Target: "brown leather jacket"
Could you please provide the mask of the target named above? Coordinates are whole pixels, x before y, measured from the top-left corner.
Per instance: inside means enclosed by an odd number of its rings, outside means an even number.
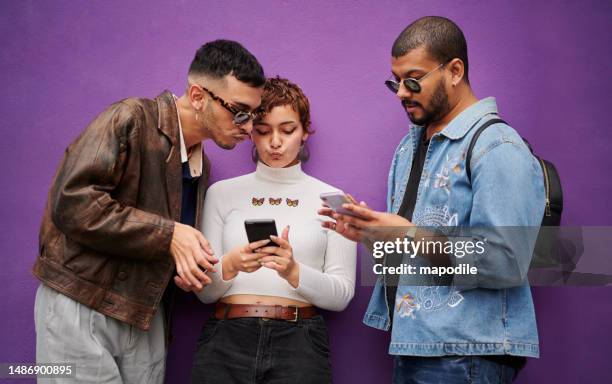
[[[112,105],[95,119],[68,148],[52,183],[39,235],[39,254],[33,269],[34,275],[50,287],[99,312],[147,331],[175,268],[174,263],[169,251],[175,222],[180,220],[182,192],[182,173],[177,109],[172,94],[166,90],[154,100],[130,98]],[[204,165],[198,188],[196,224],[200,216],[210,169],[208,159],[203,155]]]

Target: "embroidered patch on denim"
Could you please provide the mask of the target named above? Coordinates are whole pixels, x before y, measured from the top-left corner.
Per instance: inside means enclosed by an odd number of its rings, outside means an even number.
[[[422,286],[417,289],[416,303],[419,305],[419,308],[425,311],[434,311],[439,310],[447,306],[450,307],[455,307],[461,303],[464,299],[463,295],[453,286],[448,287],[438,286]]]
[[[404,294],[406,295],[396,297],[396,311],[400,317],[409,317],[415,319],[414,311],[419,310],[419,304],[415,303],[413,297],[409,294]]]
[[[418,225],[423,226],[439,227],[442,226],[456,226],[458,221],[458,217],[457,213],[450,214],[448,204],[443,206],[428,206],[414,213],[413,218],[413,222]]]
[[[456,287],[436,286],[422,286],[414,288],[417,290],[414,296],[410,293],[397,294],[395,309],[400,318],[407,317],[411,319],[416,319],[416,311],[431,312],[441,310],[445,308],[452,308],[456,307],[464,301],[464,297]]]
[[[446,166],[442,168],[441,172],[435,174],[434,185],[433,183],[433,188],[438,189],[442,189],[448,194],[446,195],[450,195],[450,182],[449,171],[447,167]]]

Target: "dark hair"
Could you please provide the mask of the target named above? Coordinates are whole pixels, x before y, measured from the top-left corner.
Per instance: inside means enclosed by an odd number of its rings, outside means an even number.
[[[265,82],[265,77],[262,67],[255,57],[238,42],[227,40],[215,40],[205,44],[198,49],[188,71],[188,75],[204,75],[219,79],[229,74],[233,75],[239,80],[254,87],[261,87]]]
[[[275,107],[289,105],[298,113],[300,121],[305,132],[311,133],[310,128],[311,123],[310,118],[310,108],[309,101],[299,86],[286,79],[278,77],[266,79],[261,100],[261,119]]]
[[[426,16],[417,20],[412,23],[402,31],[395,41],[392,48],[392,56],[397,59],[414,49],[423,46],[431,56],[440,63],[444,63],[455,58],[461,59],[464,64],[464,79],[469,85],[467,44],[463,33],[459,27],[452,21],[446,18],[437,16]]]

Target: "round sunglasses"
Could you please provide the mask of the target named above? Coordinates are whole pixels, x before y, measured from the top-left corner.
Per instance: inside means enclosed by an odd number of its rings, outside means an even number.
[[[396,94],[399,90],[401,82],[410,91],[414,93],[420,93],[422,89],[420,82],[422,81],[434,72],[446,65],[450,61],[448,61],[439,65],[435,68],[418,79],[413,78],[409,78],[402,80],[398,81],[393,78],[386,80],[385,84],[390,91]]]
[[[251,120],[255,120],[259,115],[255,112],[248,112],[240,110],[236,108],[200,84],[199,86],[210,95],[213,100],[218,101],[220,104],[222,106],[231,113],[233,114],[232,122],[237,126],[243,125]]]

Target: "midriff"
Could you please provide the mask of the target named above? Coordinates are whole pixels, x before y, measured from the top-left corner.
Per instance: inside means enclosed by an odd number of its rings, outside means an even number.
[[[220,302],[232,304],[246,304],[269,305],[293,306],[304,307],[311,306],[311,303],[286,298],[273,296],[259,295],[238,294],[224,297],[219,300]]]

